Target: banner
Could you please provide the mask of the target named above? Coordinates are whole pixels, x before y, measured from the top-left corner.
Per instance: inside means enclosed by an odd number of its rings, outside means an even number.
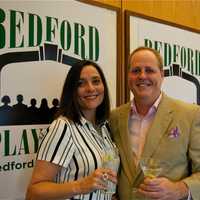
[[[129,52],[127,52],[127,56],[131,51],[139,46],[145,46],[153,48],[157,50],[162,55],[164,63],[164,69],[165,77],[162,89],[168,95],[178,99],[181,99],[187,102],[200,104],[200,49],[199,45],[200,41],[200,37],[199,33],[180,27],[171,24],[163,21],[150,18],[130,12],[126,12],[126,22],[129,29],[127,32],[127,39],[130,41],[127,41]]]
[[[87,3],[72,0],[64,1],[16,1],[1,1],[0,6],[0,115],[0,200],[24,199],[26,190],[32,171],[35,162],[35,158],[39,143],[40,134],[42,129],[48,126],[59,106],[59,101],[64,81],[69,70],[74,63],[82,59],[88,59],[97,62],[102,68],[108,81],[109,88],[111,95],[112,107],[116,107],[117,75],[117,14],[116,10],[108,9]]]

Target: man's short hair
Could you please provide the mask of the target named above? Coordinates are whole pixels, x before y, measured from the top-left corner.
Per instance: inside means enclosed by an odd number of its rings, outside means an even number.
[[[132,51],[132,52],[129,57],[128,64],[130,68],[131,62],[131,60],[134,54],[137,52],[145,50],[152,52],[155,56],[158,62],[158,66],[162,72],[163,68],[163,59],[159,52],[154,49],[148,47],[142,46],[140,47],[139,47]]]

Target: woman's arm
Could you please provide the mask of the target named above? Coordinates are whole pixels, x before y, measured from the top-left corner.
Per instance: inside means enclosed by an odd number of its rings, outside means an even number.
[[[106,189],[106,185],[102,178],[103,173],[107,173],[111,180],[115,182],[116,182],[116,176],[113,172],[108,169],[99,169],[95,170],[92,174],[84,178],[82,178],[76,181],[73,181],[61,183],[55,183],[54,180],[61,167],[57,165],[46,161],[37,160],[36,163],[33,173],[32,178],[27,190],[26,196],[26,200],[48,200],[63,199],[70,198],[76,195],[81,194],[86,194],[98,189]]]
[[[27,200],[35,200],[56,199],[69,198],[75,195],[75,191],[77,187],[76,185],[77,185],[74,181],[67,183],[60,184],[53,182],[54,179],[58,172],[59,172],[60,168],[58,165],[45,161],[37,160],[36,163],[32,176],[32,178],[27,190],[26,199]]]

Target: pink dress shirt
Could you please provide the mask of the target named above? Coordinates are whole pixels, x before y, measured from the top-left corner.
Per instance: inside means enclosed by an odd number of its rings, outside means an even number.
[[[155,116],[157,109],[162,97],[162,94],[160,94],[160,95],[155,102],[151,107],[148,112],[145,116],[141,116],[137,111],[135,103],[133,98],[131,105],[131,110],[129,118],[128,125],[130,136],[131,138],[132,148],[134,155],[136,165],[138,165],[138,162],[141,156],[144,146],[147,133]]]

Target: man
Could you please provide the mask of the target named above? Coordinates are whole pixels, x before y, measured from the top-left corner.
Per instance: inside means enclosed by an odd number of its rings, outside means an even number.
[[[153,200],[172,200],[187,199],[200,200],[200,108],[196,105],[185,103],[181,101],[170,98],[161,91],[161,87],[164,77],[163,64],[162,59],[158,52],[150,48],[140,47],[134,50],[130,56],[129,63],[130,67],[128,75],[128,81],[129,87],[134,96],[132,101],[114,110],[111,114],[111,127],[114,140],[118,146],[121,157],[121,169],[119,173],[118,190],[120,200],[134,200],[133,189],[136,187],[141,199],[146,198]],[[143,157],[158,159],[165,163],[160,176],[155,178],[144,177],[139,162]]]

